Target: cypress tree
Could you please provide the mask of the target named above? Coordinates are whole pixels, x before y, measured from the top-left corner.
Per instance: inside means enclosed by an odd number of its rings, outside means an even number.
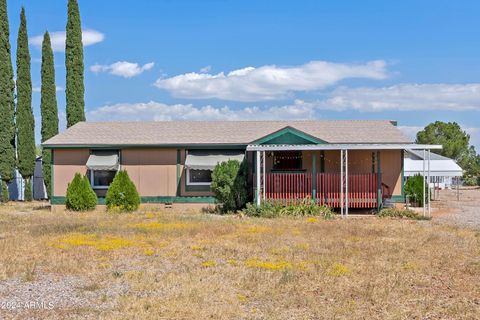
[[[34,118],[32,108],[32,88],[30,66],[30,55],[28,45],[28,38],[25,11],[22,6],[20,18],[20,23],[17,41],[16,61],[17,65],[17,79],[16,83],[17,97],[16,115],[17,137],[17,166],[20,173],[26,182],[25,187],[25,200],[32,201],[31,178],[34,173],[36,152],[34,128]]]
[[[67,127],[69,127],[80,121],[85,121],[84,104],[84,71],[83,54],[82,33],[79,9],[77,0],[68,0],[68,17],[66,29],[66,57],[65,61],[66,65],[66,101],[67,123]]]
[[[14,148],[15,144],[14,102],[14,88],[13,71],[10,48],[9,37],[9,30],[6,0],[0,0],[0,174],[2,181],[2,201],[8,201],[7,183],[14,178],[15,156],[15,152]]]
[[[58,114],[56,94],[55,74],[54,65],[54,58],[49,33],[45,32],[42,45],[41,83],[41,138],[43,142],[58,134]],[[51,194],[51,150],[46,149],[42,149],[42,167],[43,177],[49,198]]]

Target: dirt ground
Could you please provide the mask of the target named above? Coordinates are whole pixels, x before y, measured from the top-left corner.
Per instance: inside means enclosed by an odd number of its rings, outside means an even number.
[[[266,219],[214,215],[190,211],[147,210],[129,214],[110,214],[98,211],[83,213],[62,212],[52,213],[45,203],[13,203],[0,206],[0,319],[476,319],[480,313],[480,231],[435,222],[459,213],[449,211],[428,222],[367,216],[327,221],[314,217]],[[468,192],[473,208],[477,191]]]
[[[434,210],[432,215],[435,221],[437,222],[450,224],[477,229],[480,229],[480,188],[461,188],[457,194],[457,190],[441,190],[435,200],[432,201],[432,207]]]

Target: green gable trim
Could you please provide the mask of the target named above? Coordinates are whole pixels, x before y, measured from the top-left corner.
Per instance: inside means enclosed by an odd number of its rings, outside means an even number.
[[[187,197],[165,196],[146,196],[141,198],[141,203],[156,203],[160,204],[167,203],[196,203],[215,204],[215,198],[210,196],[203,196],[193,197],[195,196]],[[54,205],[63,205],[67,202],[65,196],[55,196],[51,198],[50,204]],[[99,197],[97,202],[100,206],[105,204],[105,197]]]
[[[288,126],[286,127],[252,142],[252,144],[325,144],[326,142],[320,139],[318,139],[304,132],[299,130]]]

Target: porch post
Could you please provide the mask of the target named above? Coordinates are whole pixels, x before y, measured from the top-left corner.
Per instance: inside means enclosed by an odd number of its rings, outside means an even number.
[[[428,153],[428,174],[427,172],[428,180],[428,216],[431,216],[431,187],[430,189],[431,175],[430,167],[431,153],[429,148]]]
[[[382,179],[381,174],[381,166],[380,151],[377,151],[377,211],[380,212],[382,205],[382,187],[381,183]]]
[[[426,200],[425,187],[426,187],[425,180],[425,169],[426,171],[425,165],[426,151],[424,148],[423,153],[423,176],[422,174],[423,182],[423,188],[422,192],[423,198],[423,216],[427,215],[426,214],[426,210],[425,205]]]
[[[261,202],[260,193],[260,177],[261,173],[260,164],[260,151],[257,150],[256,153],[256,202],[257,206],[260,206]]]
[[[263,197],[263,201],[267,200],[266,199],[266,187],[265,189],[266,183],[266,167],[265,160],[266,162],[265,155],[265,151],[263,151],[262,154],[262,166],[263,164],[262,173],[262,185]]]
[[[343,218],[344,214],[344,166],[343,162],[344,158],[343,157],[344,151],[345,150],[341,149],[340,158],[341,169],[340,184],[340,189],[341,187],[340,194],[341,211],[341,215]]]
[[[349,190],[348,192],[349,186],[349,179],[348,160],[348,150],[345,150],[345,173],[346,177],[345,182],[346,186],[345,187],[346,192],[345,190],[346,196],[345,194],[346,200],[345,202],[346,210],[345,214],[347,218],[348,217],[349,209]]]
[[[316,177],[316,154],[314,150],[312,158],[312,198],[315,202],[316,204]]]

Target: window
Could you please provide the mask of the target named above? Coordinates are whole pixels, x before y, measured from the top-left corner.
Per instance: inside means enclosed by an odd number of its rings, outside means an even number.
[[[212,181],[212,170],[187,169],[187,185],[210,185]]]
[[[279,152],[274,152],[273,157],[273,170],[302,170],[302,151],[281,151]]]
[[[86,166],[89,171],[90,181],[92,188],[97,189],[107,189],[113,180],[116,174],[120,167],[120,154],[118,150],[92,150],[86,164]]]
[[[92,187],[98,189],[107,189],[113,180],[115,176],[117,171],[103,170],[91,170],[90,173],[90,179]]]

